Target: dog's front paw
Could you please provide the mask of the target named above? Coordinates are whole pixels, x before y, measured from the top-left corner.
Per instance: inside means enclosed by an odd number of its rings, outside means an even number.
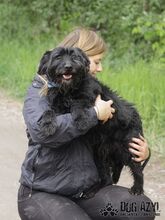
[[[46,111],[45,111],[39,123],[40,128],[41,132],[43,132],[46,136],[53,135],[55,133],[56,129],[55,115],[54,111],[50,110]]]
[[[139,195],[144,193],[143,187],[139,186],[137,186],[133,185],[129,191],[131,194],[135,195]]]
[[[78,130],[82,131],[86,130],[89,126],[88,120],[86,120],[82,118],[81,120],[77,121],[75,121],[76,126]]]
[[[78,130],[83,131],[87,129],[88,127],[89,129],[90,119],[90,118],[87,111],[81,109],[77,109],[72,112],[73,119]]]

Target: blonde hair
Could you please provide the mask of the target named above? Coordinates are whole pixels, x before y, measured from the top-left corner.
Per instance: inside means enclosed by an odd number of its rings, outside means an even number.
[[[64,38],[64,40],[57,46],[68,47],[77,47],[81,49],[85,52],[87,56],[93,56],[104,53],[106,50],[106,45],[104,41],[99,35],[99,34],[92,30],[83,28],[79,28],[73,31]]]

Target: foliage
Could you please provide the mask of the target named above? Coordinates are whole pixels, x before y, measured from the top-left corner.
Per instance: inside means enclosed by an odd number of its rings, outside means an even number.
[[[133,28],[132,33],[134,36],[134,38],[137,45],[138,43],[138,49],[139,53],[141,53],[142,49],[145,48],[146,52],[141,54],[145,56],[145,58],[151,56],[149,55],[154,53],[157,57],[159,57],[163,59],[161,60],[165,59],[163,56],[165,55],[165,11],[164,14],[153,16],[153,14],[147,14],[142,17],[139,17],[136,21],[136,26]]]
[[[164,54],[165,48],[164,38],[165,34],[165,0],[123,0],[119,1],[109,0],[80,0],[82,1],[74,0],[46,0],[1,0],[0,7],[0,19],[1,25],[0,29],[1,37],[7,36],[10,38],[16,37],[21,39],[26,37],[33,40],[45,36],[55,36],[60,39],[76,26],[87,26],[101,32],[102,35],[110,47],[114,57],[124,56],[127,53],[131,53],[130,57],[137,56],[149,59],[154,55],[162,58]]]
[[[17,37],[18,31],[22,33],[22,38],[24,34],[26,37],[27,32],[30,32],[30,28],[31,24],[28,19],[28,15],[26,12],[25,8],[21,7],[20,7],[18,11],[18,7],[16,4],[12,4],[0,3],[0,32],[1,38],[6,38],[10,39],[14,37]],[[20,20],[21,18],[21,22]]]

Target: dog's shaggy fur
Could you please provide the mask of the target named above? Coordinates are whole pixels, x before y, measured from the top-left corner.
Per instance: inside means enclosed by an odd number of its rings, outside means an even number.
[[[46,76],[48,83],[48,91],[47,95],[51,106],[51,110],[45,112],[40,121],[40,128],[48,135],[52,135],[56,129],[56,121],[51,119],[57,114],[72,113],[77,129],[84,131],[89,127],[90,119],[88,112],[88,109],[94,105],[97,96],[100,94],[102,99],[106,101],[110,99],[113,100],[113,106],[116,111],[112,119],[107,121],[106,123],[99,122],[98,125],[88,131],[84,136],[85,140],[88,140],[90,148],[92,145],[96,165],[98,168],[101,180],[101,186],[116,183],[117,183],[119,179],[121,171],[124,165],[129,166],[134,179],[134,183],[131,189],[131,193],[135,194],[139,194],[143,193],[143,169],[146,163],[143,166],[139,163],[132,160],[132,156],[128,149],[129,147],[128,143],[131,142],[131,137],[139,137],[139,134],[143,135],[141,119],[134,106],[121,98],[117,94],[101,83],[89,74],[89,61],[86,55],[79,48],[64,48],[60,47],[51,51],[47,51],[43,56],[40,62],[38,73],[41,76]]]

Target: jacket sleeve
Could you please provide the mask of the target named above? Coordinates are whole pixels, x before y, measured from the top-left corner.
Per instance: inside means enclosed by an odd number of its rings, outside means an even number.
[[[97,118],[96,113],[93,107],[88,109],[89,119],[90,121],[89,126],[86,130],[82,131],[78,130],[75,125],[71,114],[69,113],[56,116],[56,124],[57,126],[54,135],[48,136],[44,136],[46,135],[40,131],[39,126],[39,121],[45,111],[50,109],[50,107],[46,96],[40,96],[39,92],[42,85],[41,82],[34,80],[32,84],[28,90],[27,95],[25,99],[23,110],[23,114],[26,126],[31,137],[34,142],[39,143],[46,146],[55,148],[64,144],[81,135],[85,134],[87,131],[98,123],[98,119]]]

